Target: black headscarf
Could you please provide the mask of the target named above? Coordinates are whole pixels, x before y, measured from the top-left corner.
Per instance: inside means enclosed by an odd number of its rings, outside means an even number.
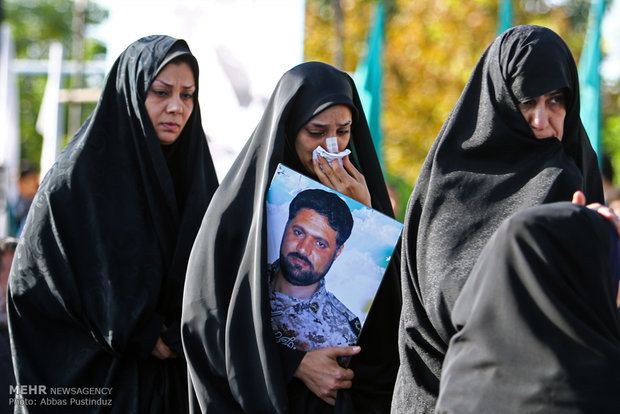
[[[427,157],[408,204],[402,239],[402,273],[403,305],[399,338],[401,364],[395,392],[393,407],[399,412],[425,412],[433,409],[438,391],[441,366],[450,338],[455,332],[450,320],[453,305],[484,244],[505,218],[524,208],[548,202],[570,200],[576,190],[583,190],[589,202],[603,201],[602,185],[596,157],[579,118],[579,95],[577,71],[572,55],[563,40],[549,29],[536,26],[516,26],[501,34],[482,55],[461,96],[438,135]],[[525,99],[539,96],[562,87],[567,93],[563,141],[553,138],[537,139],[517,107]]]
[[[181,355],[180,326],[182,293],[187,262],[192,244],[207,206],[217,186],[217,179],[202,126],[196,91],[194,108],[167,161],[144,104],[148,89],[160,70],[173,58],[183,58],[193,70],[196,89],[198,84],[198,66],[186,43],[166,36],[149,36],[134,42],[117,59],[106,79],[103,91],[95,110],[69,143],[43,181],[35,198],[17,249],[10,279],[9,318],[18,384],[40,384],[49,387],[112,387],[113,408],[93,407],[91,412],[146,413],[181,413],[187,410],[185,362],[183,357],[162,361],[150,355],[158,337]],[[28,409],[33,412],[47,408],[39,406]]]
[[[272,95],[260,122],[224,179],[207,211],[190,257],[185,291],[183,313],[183,339],[193,390],[193,407],[196,412],[257,413],[316,412],[333,409],[311,394],[307,388],[291,378],[304,354],[276,344],[271,327],[268,286],[266,195],[278,163],[282,163],[308,176],[294,149],[294,140],[299,129],[316,114],[332,105],[343,104],[351,107],[354,117],[349,145],[354,165],[364,174],[374,208],[392,216],[390,201],[360,101],[352,79],[345,73],[323,63],[309,62],[297,66],[283,75]],[[364,381],[375,381],[377,388],[369,393],[368,398],[377,398],[376,404],[389,404],[397,363],[396,337],[399,302],[398,273],[393,265],[384,280],[359,340],[363,352],[350,363],[359,381],[359,389],[370,388]],[[383,354],[373,351],[378,348],[383,349]]]
[[[443,367],[437,413],[525,413],[542,412],[565,413],[617,413],[620,409],[620,323],[616,306],[617,281],[613,282],[610,260],[615,254],[617,260],[618,236],[610,223],[596,212],[585,207],[565,202],[533,207],[516,214],[503,223],[484,248],[454,307],[452,319],[458,331],[452,338]]]

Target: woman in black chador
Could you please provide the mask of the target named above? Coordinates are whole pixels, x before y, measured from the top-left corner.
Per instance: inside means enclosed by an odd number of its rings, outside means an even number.
[[[402,239],[402,279],[403,301],[399,336],[400,366],[391,410],[396,413],[433,411],[437,399],[442,362],[455,329],[450,320],[454,303],[482,248],[501,222],[513,213],[528,207],[549,202],[571,200],[574,191],[582,190],[590,202],[603,202],[602,184],[596,158],[579,117],[579,95],[577,71],[572,55],[563,40],[549,29],[536,26],[517,26],[500,35],[484,53],[473,72],[460,98],[432,146],[408,204]]]
[[[567,202],[536,206],[519,212],[504,222],[483,249],[454,306],[452,319],[457,331],[450,342],[442,370],[439,399],[436,408],[438,413],[619,413],[620,407],[620,321],[616,300],[620,273],[620,253],[617,229],[596,211]]]
[[[187,411],[186,365],[183,357],[180,336],[181,301],[186,267],[192,244],[208,204],[217,186],[217,179],[202,127],[198,99],[198,65],[185,42],[165,36],[149,36],[134,42],[118,58],[107,77],[102,94],[95,110],[69,143],[43,181],[33,202],[16,254],[10,278],[9,321],[18,385],[46,385],[49,394],[34,396],[65,399],[62,412],[179,413]],[[49,412],[49,407],[40,402],[33,406],[19,406],[21,412]],[[51,395],[49,389],[64,387],[75,394],[69,396]],[[70,403],[77,393],[78,399],[91,398],[78,405]],[[111,402],[111,407],[97,402],[99,398]]]
[[[400,298],[397,261],[393,260],[383,281],[359,338],[359,347],[325,348],[308,352],[290,349],[276,342],[271,326],[268,279],[266,195],[278,163],[282,163],[390,216],[392,211],[386,187],[355,86],[349,75],[326,64],[311,61],[297,66],[283,75],[271,97],[263,117],[214,196],[196,240],[189,262],[183,309],[183,343],[188,362],[194,412],[267,413],[334,412],[353,410],[388,410],[398,363],[396,344]],[[325,147],[327,137],[338,137],[339,152],[349,148],[353,153],[344,159],[343,167],[336,161],[330,166],[323,157],[313,163],[312,152],[319,145]],[[347,369],[337,365],[337,357],[354,355]]]

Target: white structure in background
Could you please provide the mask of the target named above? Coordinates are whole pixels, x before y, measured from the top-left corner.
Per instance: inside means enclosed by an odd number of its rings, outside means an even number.
[[[19,134],[19,110],[17,77],[12,64],[14,56],[14,47],[11,29],[7,24],[3,24],[0,33],[0,238],[8,235],[8,203],[15,201],[18,195],[17,185],[20,157]]]
[[[48,67],[48,74],[40,111],[37,119],[36,128],[37,132],[43,136],[43,140],[40,164],[40,175],[42,179],[54,163],[60,151],[61,122],[60,115],[60,92],[62,77],[63,53],[63,47],[59,42],[55,42],[50,45]]]
[[[604,13],[602,25],[602,47],[604,54],[600,69],[602,79],[611,85],[620,81],[620,25],[617,24],[620,19],[620,0],[615,0],[609,4],[606,12]]]
[[[267,101],[277,82],[284,72],[303,61],[305,0],[151,0],[147,8],[142,1],[91,0],[110,10],[110,18],[87,34],[107,43],[108,51],[108,68],[121,52],[133,41],[143,36],[154,34],[165,34],[186,40],[200,65],[199,97],[204,127],[219,178],[221,180],[252,132],[259,120]],[[134,18],[140,16],[139,22]]]

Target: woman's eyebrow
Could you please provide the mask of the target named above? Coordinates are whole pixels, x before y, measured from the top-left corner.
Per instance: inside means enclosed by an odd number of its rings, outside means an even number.
[[[557,89],[545,94],[545,96],[551,97],[560,96],[565,96],[566,94],[566,92],[562,89]]]
[[[311,121],[310,124],[311,126],[318,127],[326,127],[330,125],[327,123],[323,123],[316,121]],[[347,120],[346,122],[336,124],[339,126],[346,126],[350,124],[352,124],[352,120]]]
[[[154,85],[157,82],[162,84],[167,87],[172,87],[172,84],[166,82],[160,79],[155,79],[153,82]],[[191,85],[183,86],[181,87],[184,89],[190,89],[195,88],[195,85],[193,84],[189,84]]]

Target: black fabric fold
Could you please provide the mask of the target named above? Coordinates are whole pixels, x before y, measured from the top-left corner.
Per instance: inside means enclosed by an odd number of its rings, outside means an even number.
[[[519,212],[503,223],[482,251],[454,306],[451,318],[458,332],[452,337],[444,363],[436,412],[441,413],[616,413],[620,408],[620,321],[616,304],[617,285],[610,270],[611,241],[617,242],[618,236],[610,223],[596,212],[585,207],[565,202],[538,206]]]
[[[34,200],[18,246],[10,281],[9,318],[18,384],[39,384],[51,387],[113,387],[113,406],[65,407],[82,412],[163,413],[186,411],[186,366],[183,358],[161,361],[151,355],[156,340],[167,326],[166,336],[173,346],[175,329],[178,344],[182,295],[186,266],[192,244],[207,206],[217,186],[217,179],[203,130],[196,92],[193,111],[175,145],[174,152],[183,162],[167,163],[144,104],[148,89],[171,52],[188,57],[198,88],[198,67],[185,42],[166,36],[150,36],[134,42],[117,59],[106,79],[102,95],[94,111],[69,143],[45,177]],[[23,412],[44,412],[46,406],[24,407]]]
[[[402,239],[402,275],[403,305],[399,337],[400,367],[394,397],[393,412],[429,412],[433,410],[438,392],[442,361],[455,330],[450,320],[453,305],[482,248],[501,222],[515,212],[538,204],[570,200],[574,191],[583,190],[589,202],[603,202],[602,184],[597,159],[579,118],[579,89],[576,66],[568,47],[552,30],[538,26],[516,26],[503,33],[486,50],[474,69],[462,94],[431,147],[408,203]],[[537,97],[558,88],[567,90],[563,141],[553,138],[537,139],[519,110],[519,102],[526,97]]]
[[[301,359],[299,354],[291,356],[283,346],[276,344],[271,328],[268,289],[267,256],[266,195],[277,165],[281,163],[303,174],[308,175],[297,156],[293,145],[297,130],[320,111],[332,105],[345,104],[355,108],[349,146],[358,155],[351,160],[365,177],[375,209],[393,217],[387,190],[356,89],[350,76],[328,65],[317,62],[308,62],[295,67],[283,75],[271,97],[262,118],[217,191],[208,209],[190,257],[185,291],[182,330],[184,347],[188,360],[194,412],[300,413],[305,412],[331,412],[335,410],[313,395],[298,379],[289,380]],[[351,366],[356,372],[352,394],[362,385],[378,380],[363,374],[365,348],[385,344],[386,354],[382,362],[387,363],[397,359],[396,342],[398,318],[386,318],[380,328],[385,329],[380,336],[364,329],[359,339],[363,354],[352,358]],[[397,314],[401,303],[379,295],[370,313],[390,315]],[[369,393],[366,397],[371,403],[389,405],[391,391],[387,397]],[[385,276],[386,286],[399,286],[398,272],[390,272]],[[393,384],[396,370],[386,368],[384,381]]]

